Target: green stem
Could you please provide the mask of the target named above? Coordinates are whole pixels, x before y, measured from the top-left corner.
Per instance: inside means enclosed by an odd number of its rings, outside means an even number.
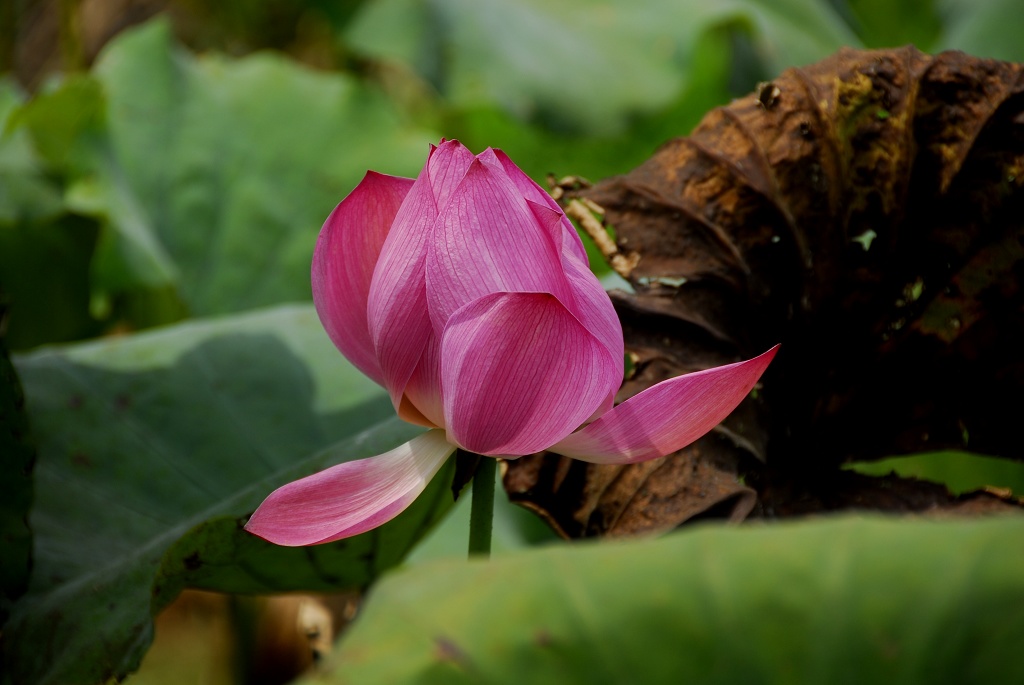
[[[486,558],[490,556],[493,518],[495,483],[497,459],[489,457],[482,457],[474,476],[471,494],[471,508],[469,538],[469,557],[478,556]]]

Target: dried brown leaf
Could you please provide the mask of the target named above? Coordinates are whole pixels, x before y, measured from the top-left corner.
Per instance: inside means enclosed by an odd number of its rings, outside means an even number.
[[[844,50],[812,66],[788,70],[750,95],[709,113],[689,137],[668,141],[651,159],[630,173],[566,195],[597,204],[617,235],[616,253],[632,256],[628,276],[636,292],[614,298],[638,373],[621,388],[620,400],[670,376],[747,358],[781,341],[783,347],[757,392],[712,434],[662,461],[623,467],[586,466],[547,453],[511,463],[504,480],[512,499],[538,511],[566,536],[615,535],[670,528],[699,516],[787,515],[852,508],[910,512],[946,508],[999,509],[1013,505],[989,493],[980,493],[970,507],[943,490],[915,481],[871,479],[838,470],[843,461],[954,447],[1024,460],[1016,425],[1024,401],[1024,66],[950,52],[931,57],[908,47],[881,51]]]

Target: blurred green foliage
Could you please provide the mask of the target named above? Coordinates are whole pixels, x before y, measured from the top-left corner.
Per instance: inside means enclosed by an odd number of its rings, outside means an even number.
[[[416,174],[429,141],[456,136],[472,148],[501,147],[538,181],[548,173],[599,178],[626,171],[646,159],[661,141],[687,133],[705,112],[789,66],[816,61],[844,45],[884,46],[911,42],[926,50],[954,48],[1005,59],[1023,59],[1024,0],[782,0],[601,0],[374,0],[331,2],[327,0],[203,3],[192,0],[158,0],[137,5],[130,15],[79,2],[52,3],[68,64],[102,47],[90,72],[51,78],[29,98],[9,75],[0,85],[0,287],[11,308],[7,343],[15,349],[288,301],[309,299],[308,262],[319,224],[368,168],[403,175]],[[34,35],[28,22],[39,17],[20,5],[9,11],[17,28],[10,54]],[[121,28],[162,9],[165,19],[120,32]],[[177,41],[206,52],[197,57]]]
[[[646,158],[659,141],[687,131],[705,112],[786,67],[820,58],[843,45],[877,47],[913,43],[925,50],[956,49],[1012,61],[1024,59],[1022,0],[728,0],[485,0],[274,0],[270,2],[171,0],[107,9],[107,27],[126,28],[156,11],[161,18],[111,34],[89,73],[56,74],[30,95],[8,74],[0,85],[0,278],[12,315],[7,341],[20,348],[214,313],[230,312],[308,297],[307,263],[319,221],[368,168],[415,175],[428,143],[443,135],[461,138],[474,147],[501,145],[539,180],[547,171],[599,177],[627,169]],[[63,40],[77,44],[86,2],[55,3]],[[3,9],[11,26],[34,18],[23,3]],[[64,55],[81,54],[80,48],[55,46]],[[4,33],[7,51],[19,35]]]

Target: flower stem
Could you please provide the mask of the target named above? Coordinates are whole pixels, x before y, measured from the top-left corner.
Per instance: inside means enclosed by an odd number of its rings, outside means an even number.
[[[486,558],[490,556],[493,518],[495,482],[497,459],[489,457],[482,457],[473,479],[468,550],[470,557],[479,556]]]

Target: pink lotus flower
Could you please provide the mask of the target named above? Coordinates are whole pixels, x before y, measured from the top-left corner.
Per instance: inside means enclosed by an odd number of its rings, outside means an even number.
[[[441,141],[415,180],[369,173],[324,223],[313,257],[312,284],[315,306],[331,340],[356,367],[387,389],[400,418],[431,429],[384,455],[343,463],[275,490],[252,515],[245,529],[278,544],[293,546],[325,543],[356,535],[385,523],[409,506],[455,449],[510,459],[544,450],[595,463],[632,463],[663,456],[696,440],[727,416],[746,396],[774,356],[775,348],[756,358],[667,380],[613,407],[623,373],[624,347],[620,324],[608,296],[590,270],[581,239],[555,202],[502,152],[489,149],[475,156],[457,141]]]

